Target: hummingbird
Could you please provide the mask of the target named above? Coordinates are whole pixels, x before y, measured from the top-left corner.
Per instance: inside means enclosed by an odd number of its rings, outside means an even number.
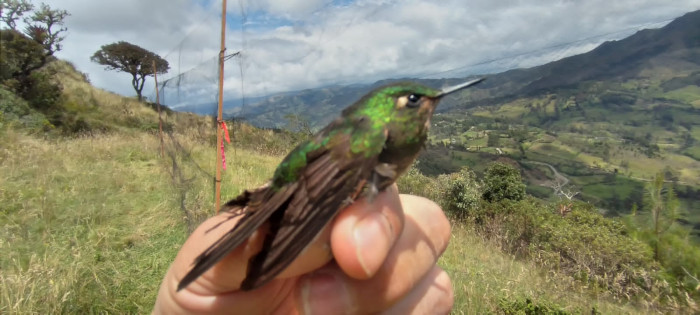
[[[230,213],[228,220],[240,217],[236,225],[200,254],[195,260],[191,269],[178,284],[178,291],[186,287],[245,241],[264,223],[269,222],[269,228],[264,237],[262,249],[249,260],[245,278],[239,287],[245,291],[252,290],[265,284],[284,270],[340,211],[362,195],[371,201],[378,193],[394,183],[413,163],[425,144],[432,115],[439,101],[445,96],[479,83],[485,79],[481,78],[439,90],[413,83],[397,83],[375,89],[342,111],[341,115],[309,139],[299,145],[288,154],[278,166],[271,180],[260,188],[245,191],[236,198],[223,205],[219,212]]]

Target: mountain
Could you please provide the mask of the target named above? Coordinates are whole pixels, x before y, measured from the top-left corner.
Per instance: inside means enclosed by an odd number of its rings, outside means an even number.
[[[188,112],[203,115],[216,116],[217,108],[217,102],[205,102],[207,103],[189,104],[175,107],[176,110],[182,112]],[[232,113],[236,113],[240,108],[244,108],[246,104],[251,103],[255,104],[263,100],[263,97],[252,97],[254,98],[239,99],[225,100],[222,107]],[[237,115],[228,115],[231,116],[239,116]]]
[[[537,67],[508,71],[495,76],[489,83],[494,87],[506,85],[506,81],[518,87],[507,91],[508,94],[525,94],[544,89],[549,89],[571,85],[588,80],[619,80],[675,76],[685,75],[700,70],[700,10],[682,15],[662,28],[641,30],[633,35],[621,40],[605,42],[590,52],[569,57]]]
[[[440,106],[433,121],[427,153],[421,157],[419,166],[424,173],[435,174],[451,172],[467,166],[478,171],[490,161],[505,159],[520,166],[527,180],[529,193],[551,199],[551,185],[566,184],[583,199],[612,214],[628,213],[636,205],[642,207],[645,184],[660,172],[682,200],[681,211],[688,214],[687,224],[692,227],[694,235],[700,237],[700,10],[682,16],[660,29],[643,30],[625,39],[604,43],[592,51],[528,69],[517,69],[493,75],[483,84],[459,96],[457,100]],[[568,180],[560,182],[560,174]]]
[[[390,79],[376,82],[372,84],[359,84],[348,86],[341,86],[337,85],[314,89],[282,93],[262,98],[257,102],[250,102],[244,106],[240,106],[225,110],[225,117],[242,117],[260,127],[285,127],[287,120],[286,116],[290,114],[297,115],[309,121],[316,127],[321,127],[327,124],[345,108],[360,98],[369,91],[377,87],[400,81],[413,81],[432,86],[438,87],[444,84],[445,80]],[[460,80],[448,80],[455,83]]]
[[[502,97],[517,95],[526,95],[569,86],[592,80],[612,80],[620,82],[630,79],[661,79],[668,80],[689,75],[700,70],[700,11],[695,11],[678,18],[662,28],[642,30],[631,36],[621,40],[605,42],[592,51],[528,69],[516,69],[489,76],[489,80],[467,93],[473,94],[460,102],[477,100],[492,104]],[[279,94],[255,100],[251,100],[243,107],[226,108],[225,112],[228,117],[243,117],[255,125],[267,127],[283,127],[286,122],[284,116],[290,114],[300,114],[317,126],[324,126],[344,108],[375,87],[400,80],[399,79],[379,81],[369,85],[335,86]],[[456,79],[404,79],[438,87],[447,85],[462,80]],[[441,112],[461,104],[450,99],[440,105]]]

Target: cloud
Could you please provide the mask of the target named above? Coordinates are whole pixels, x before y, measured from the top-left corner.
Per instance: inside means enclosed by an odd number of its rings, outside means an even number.
[[[459,0],[432,1],[422,0],[368,0],[342,1],[318,0],[228,0],[227,54],[241,50],[241,55],[226,62],[226,98],[238,98],[243,91],[248,96],[344,83],[361,83],[396,77],[444,77],[503,71],[517,67],[529,67],[590,50],[603,41],[622,38],[643,27],[659,27],[686,12],[700,9],[700,0],[663,0],[507,1],[475,0],[467,2]],[[54,8],[66,9],[72,14],[66,23],[69,29],[63,50],[58,55],[75,63],[81,71],[87,72],[95,85],[127,95],[134,95],[127,75],[102,70],[100,66],[90,62],[89,57],[102,45],[121,40],[134,43],[164,56],[171,64],[170,78],[182,73],[189,83],[181,84],[178,93],[189,102],[209,101],[216,92],[216,59],[219,49],[220,1],[186,0],[108,1],[52,0],[46,2]]]

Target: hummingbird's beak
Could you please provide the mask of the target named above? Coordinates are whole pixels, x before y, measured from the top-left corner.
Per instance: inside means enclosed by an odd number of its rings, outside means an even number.
[[[463,83],[445,88],[443,88],[440,92],[436,97],[436,98],[440,98],[455,92],[469,87],[477,84],[485,80],[485,78],[480,78],[474,80]]]

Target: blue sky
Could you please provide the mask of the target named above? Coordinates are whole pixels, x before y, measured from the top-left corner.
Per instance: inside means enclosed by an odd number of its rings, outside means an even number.
[[[519,67],[530,67],[590,50],[604,41],[623,38],[642,28],[660,27],[682,14],[700,9],[700,0],[519,0],[447,0],[439,1],[417,0],[229,0],[227,14],[227,53],[241,51],[241,56],[227,61],[225,75],[226,97],[251,96],[337,84],[365,83],[383,79],[401,77],[450,77],[501,71]],[[72,14],[66,21],[68,31],[63,50],[56,55],[74,63],[80,71],[86,72],[96,86],[128,96],[134,95],[128,74],[105,70],[88,59],[102,45],[122,40],[133,43],[164,56],[170,63],[172,70],[161,79],[171,78],[184,73],[178,93],[187,102],[205,102],[215,99],[216,59],[219,50],[220,0],[127,0],[113,1],[47,0],[50,7],[68,10]],[[153,94],[150,81],[143,93],[147,96]]]

